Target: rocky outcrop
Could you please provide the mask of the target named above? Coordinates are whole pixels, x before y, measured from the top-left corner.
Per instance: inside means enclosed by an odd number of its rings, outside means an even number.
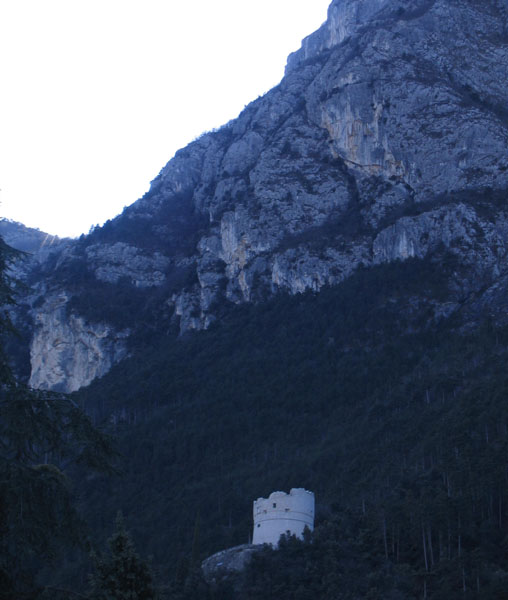
[[[263,549],[263,545],[244,544],[218,552],[204,560],[202,564],[202,570],[204,578],[208,584],[214,585],[221,581],[226,580],[235,574],[243,571],[252,558],[253,554]]]
[[[198,184],[193,196],[197,207],[208,210],[211,227],[198,246],[199,293],[202,326],[206,326],[208,308],[224,286],[224,297],[233,302],[251,301],[260,285],[271,292],[284,289],[294,293],[340,282],[359,266],[426,254],[426,246],[451,248],[447,237],[452,227],[456,245],[467,251],[471,262],[478,260],[477,241],[461,245],[460,226],[440,227],[438,218],[462,219],[455,210],[424,218],[426,203],[442,194],[468,190],[507,189],[507,121],[500,81],[506,81],[505,43],[506,12],[500,2],[483,5],[473,2],[416,1],[411,2],[342,0],[331,3],[327,23],[304,42],[300,51],[290,57],[285,80],[265,97],[248,107],[237,121],[223,128],[220,149],[211,165],[209,139],[185,149],[192,156],[193,172],[201,167],[206,174],[206,189]],[[403,216],[406,208],[422,213],[422,218],[400,223],[399,228],[414,228],[416,236],[425,221],[429,240],[417,251],[394,253],[390,236],[395,230],[383,233],[381,225],[397,211]],[[344,236],[341,231],[350,213],[356,211],[366,229],[365,235]],[[491,76],[487,75],[489,61],[495,62]],[[476,227],[472,208],[470,227]]]
[[[206,328],[216,317],[218,308],[230,303],[255,302],[282,291],[293,294],[339,284],[358,268],[400,260],[452,253],[462,266],[453,285],[465,296],[483,293],[505,275],[507,221],[504,206],[508,184],[508,9],[505,0],[332,0],[326,22],[289,57],[285,76],[277,87],[245,108],[240,116],[217,131],[208,133],[178,152],[153,181],[149,193],[119,216],[41,266],[37,276],[75,296],[80,294],[77,271],[97,285],[122,286],[146,291],[148,308],[129,323],[131,329],[157,322],[157,330],[177,324],[180,331]],[[106,370],[125,350],[118,330],[72,311],[63,313],[52,300],[34,311],[38,324],[32,348],[34,386],[58,387],[66,378],[82,385]],[[60,340],[49,329],[65,330],[66,341],[92,324],[107,350],[65,351],[68,366],[57,375],[59,359],[49,361],[46,350],[59,344],[35,340]],[[97,365],[85,373],[84,354]]]
[[[482,219],[473,208],[461,203],[443,207],[412,217],[402,217],[393,225],[381,231],[375,239],[373,244],[374,264],[415,257],[423,258],[440,247],[444,247],[452,253],[458,253],[465,262],[472,261],[472,265],[485,269],[501,269],[506,257],[508,237],[506,215],[501,213],[497,222]]]
[[[32,374],[29,383],[33,387],[68,392],[72,392],[88,384],[94,379],[105,374],[114,363],[127,355],[125,340],[129,332],[125,331],[118,333],[105,323],[89,324],[81,317],[67,311],[68,295],[64,292],[48,295],[43,307],[36,313],[35,326],[31,347]]]
[[[123,278],[127,278],[135,287],[149,287],[162,285],[165,278],[165,273],[169,266],[170,260],[158,252],[148,255],[134,246],[120,242],[112,244],[94,244],[86,248],[86,254],[87,264],[92,265],[95,276],[98,280],[111,283],[116,283]]]
[[[286,69],[286,74],[298,68],[306,61],[314,59],[324,52],[340,44],[345,40],[358,33],[361,28],[371,21],[373,16],[378,15],[387,4],[397,4],[388,0],[371,0],[367,2],[359,0],[347,1],[340,0],[332,2],[328,11],[328,18],[320,29],[303,40],[301,49],[291,54],[288,58]]]

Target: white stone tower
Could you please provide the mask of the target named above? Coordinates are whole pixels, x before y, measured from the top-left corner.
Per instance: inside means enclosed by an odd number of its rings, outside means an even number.
[[[315,500],[313,493],[302,488],[292,488],[288,494],[279,491],[271,493],[268,499],[260,498],[253,503],[254,530],[252,544],[270,544],[277,547],[280,536],[287,533],[302,538],[305,525],[312,531],[314,527]]]

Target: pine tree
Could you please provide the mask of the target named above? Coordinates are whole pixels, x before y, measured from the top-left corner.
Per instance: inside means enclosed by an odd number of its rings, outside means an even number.
[[[90,581],[92,590],[91,595],[92,600],[156,600],[158,595],[154,585],[150,568],[147,562],[141,559],[135,551],[133,542],[125,527],[122,514],[118,513],[115,532],[108,541],[110,556],[104,558],[93,555],[96,573],[90,577]]]

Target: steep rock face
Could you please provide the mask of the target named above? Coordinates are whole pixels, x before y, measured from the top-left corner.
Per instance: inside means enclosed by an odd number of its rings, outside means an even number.
[[[158,252],[147,255],[134,246],[120,242],[112,244],[95,244],[87,247],[85,252],[87,263],[93,265],[94,273],[97,280],[116,284],[121,278],[126,278],[137,287],[151,287],[161,285],[165,278],[165,272],[169,264],[169,259]]]
[[[71,296],[80,296],[79,273],[96,285],[148,290],[150,313],[135,314],[128,326],[135,330],[139,322],[177,324],[181,332],[208,327],[223,304],[258,301],[280,291],[296,293],[339,284],[359,267],[447,252],[458,258],[463,268],[452,284],[465,298],[491,288],[506,274],[506,191],[508,187],[508,3],[504,0],[333,0],[325,25],[304,41],[301,49],[289,57],[285,76],[281,83],[217,132],[208,133],[180,151],[160,172],[145,197],[52,261],[45,261],[38,276],[52,282],[53,290],[65,281]],[[82,318],[90,325],[97,318],[61,310],[50,302],[34,310],[36,322],[50,323],[56,310],[63,321]],[[55,385],[34,337],[32,384],[49,388]],[[66,354],[66,366],[60,382],[78,372],[73,385],[85,385],[93,375],[85,375],[77,354]],[[110,367],[111,360],[98,357],[96,375]],[[63,326],[60,338],[72,345],[72,328]],[[117,324],[102,339],[116,338]]]
[[[372,0],[368,1],[360,0],[345,1],[341,0],[335,0],[331,5],[328,12],[328,18],[319,30],[303,40],[301,49],[291,54],[288,58],[286,73],[298,68],[305,61],[314,58],[326,50],[338,45],[355,34],[388,4],[395,5],[389,0]]]
[[[115,333],[110,326],[103,324],[89,324],[81,317],[67,311],[65,307],[70,297],[63,292],[57,295],[49,294],[42,309],[37,312],[35,327],[31,348],[32,373],[29,383],[32,387],[70,392],[90,383],[94,379],[105,374],[115,362],[127,355],[125,342],[128,332]]]
[[[460,203],[426,212],[414,217],[403,217],[393,225],[381,231],[373,242],[374,263],[389,262],[395,260],[404,260],[411,257],[423,258],[441,245],[453,252],[461,252],[465,261],[475,259],[473,264],[483,269],[492,268],[499,272],[505,261],[508,228],[505,215],[500,216],[499,221],[494,223],[481,219],[473,208]]]
[[[218,291],[222,264],[226,298],[234,302],[253,300],[253,290],[264,284],[271,292],[285,288],[293,293],[339,282],[359,265],[379,262],[381,255],[390,257],[390,250],[380,248],[389,235],[381,235],[383,223],[408,208],[425,213],[425,204],[443,194],[470,191],[481,193],[487,188],[507,189],[507,119],[503,88],[506,77],[506,8],[503,3],[416,2],[383,2],[337,1],[331,4],[328,21],[317,33],[305,40],[302,49],[289,59],[287,75],[278,88],[250,107],[222,133],[234,140],[222,153],[215,153],[215,177],[209,161],[209,151],[202,153],[199,145],[188,148],[194,170],[201,162],[207,186],[198,185],[193,195],[197,207],[208,210],[211,228],[199,247],[198,267],[203,325],[208,308]],[[364,231],[343,232],[350,212],[356,212]],[[475,252],[470,243],[461,250]],[[325,229],[325,242],[318,242]]]

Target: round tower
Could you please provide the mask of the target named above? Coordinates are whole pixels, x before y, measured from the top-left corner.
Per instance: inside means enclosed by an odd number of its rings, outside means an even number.
[[[305,525],[312,531],[314,527],[315,500],[313,493],[302,488],[292,488],[288,494],[278,491],[271,493],[267,499],[263,498],[254,501],[253,506],[254,529],[252,544],[270,544],[277,547],[280,536],[287,533],[302,538]]]

